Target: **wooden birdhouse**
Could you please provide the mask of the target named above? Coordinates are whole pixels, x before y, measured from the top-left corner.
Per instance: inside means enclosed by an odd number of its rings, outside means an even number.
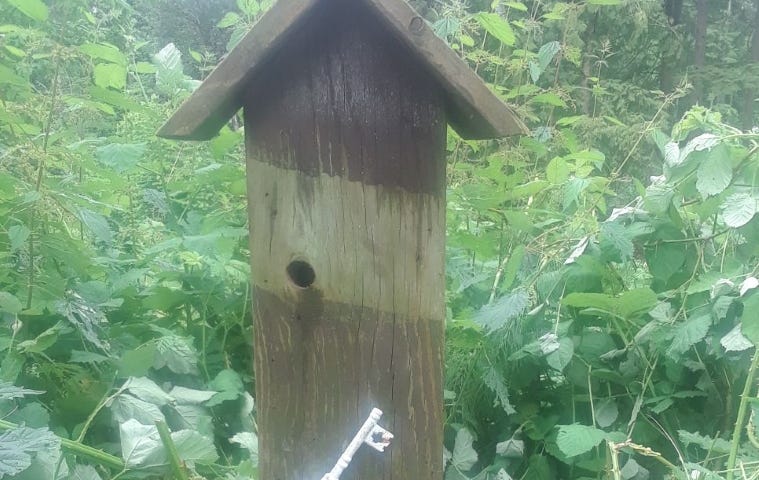
[[[361,449],[343,477],[350,479],[443,479],[443,408],[445,195],[447,123],[464,138],[481,139],[524,133],[525,126],[403,0],[279,0],[159,131],[161,137],[188,140],[210,140],[240,108],[244,110],[255,340],[255,371],[260,451],[260,478],[267,480],[318,480],[332,467],[354,432],[374,406],[384,411],[383,425],[396,436],[386,454]]]

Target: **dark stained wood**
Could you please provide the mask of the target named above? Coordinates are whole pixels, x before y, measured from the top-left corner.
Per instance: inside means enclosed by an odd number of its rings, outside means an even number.
[[[442,194],[441,186],[445,184],[445,170],[440,164],[445,162],[446,123],[443,94],[439,86],[382,26],[368,18],[365,7],[345,1],[321,10],[279,54],[284,61],[274,64],[253,82],[245,104],[247,144],[254,157],[263,160],[270,158],[280,167],[297,170],[312,176],[323,174],[341,176],[370,185],[398,186],[407,190]],[[259,96],[261,91],[269,92],[266,97]]]
[[[317,480],[330,469],[373,407],[384,410],[382,424],[396,436],[385,454],[362,447],[344,476],[344,480],[440,480],[443,476],[443,381],[445,197],[445,96],[436,82],[369,16],[365,6],[347,0],[300,31],[275,68],[268,69],[251,87],[267,89],[267,98],[251,95],[245,106],[251,236],[252,281],[254,289],[256,391],[260,444],[260,477],[269,480]],[[313,284],[302,289],[288,278],[287,267],[294,260],[313,266]]]
[[[280,0],[251,30],[239,44],[158,132],[161,137],[191,140],[210,139],[243,104],[242,92],[247,91],[249,96],[266,99],[268,91],[251,90],[248,85],[251,79],[281,59],[281,48],[292,41],[291,34],[300,30],[304,24],[315,22],[313,15],[319,11],[334,10],[333,5],[343,0]],[[354,0],[354,2],[371,8],[374,13],[369,21],[383,22],[387,28],[386,33],[399,39],[401,47],[397,53],[408,53],[424,66],[429,75],[439,82],[445,94],[447,116],[452,125],[463,138],[492,138],[524,133],[527,129],[510,108],[503,104],[474,72],[430,29],[422,18],[403,0]]]
[[[517,134],[527,133],[527,128],[511,109],[504,105],[474,73],[462,59],[441,39],[436,35],[419,14],[404,1],[386,0],[363,0],[376,11],[384,22],[421,62],[427,65],[429,71],[443,86],[447,92],[449,101],[448,120],[461,137],[472,139],[497,138]]]

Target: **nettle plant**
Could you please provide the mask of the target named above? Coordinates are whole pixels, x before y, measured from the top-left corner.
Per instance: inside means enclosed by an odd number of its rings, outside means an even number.
[[[472,146],[452,142],[453,163],[449,215],[449,306],[447,392],[450,433],[448,478],[729,478],[753,478],[759,471],[754,412],[757,407],[756,347],[759,343],[759,221],[756,216],[759,195],[759,133],[739,131],[722,123],[719,114],[697,107],[687,113],[668,136],[651,127],[649,136],[658,149],[663,175],[651,177],[647,186],[634,180],[637,196],[613,209],[606,204],[621,201],[614,190],[629,191],[617,169],[605,174],[605,156],[598,151],[579,148],[571,130],[558,128],[556,140],[541,144],[530,138],[484,155],[473,156]],[[542,170],[524,160],[529,152],[539,159],[558,151]]]
[[[187,478],[200,472],[207,478],[248,478],[255,473],[257,449],[250,384],[250,332],[244,168],[240,159],[242,133],[226,129],[210,144],[191,148],[157,140],[153,132],[196,84],[183,73],[182,54],[172,44],[152,53],[146,43],[135,41],[134,13],[124,1],[64,2],[50,7],[38,0],[0,2],[0,180],[0,435],[0,478],[29,479]]]

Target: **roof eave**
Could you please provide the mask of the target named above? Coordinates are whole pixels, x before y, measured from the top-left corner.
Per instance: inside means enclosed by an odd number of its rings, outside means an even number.
[[[447,94],[450,124],[462,138],[471,139],[497,138],[528,133],[527,128],[515,113],[499,99],[469,67],[422,19],[404,0],[361,0],[374,11],[389,29],[408,49],[415,58],[424,63]],[[321,0],[279,0],[259,21],[167,122],[159,129],[157,136],[181,140],[207,140],[213,138],[229,119],[241,108],[244,89],[254,75],[287,38],[289,34]]]

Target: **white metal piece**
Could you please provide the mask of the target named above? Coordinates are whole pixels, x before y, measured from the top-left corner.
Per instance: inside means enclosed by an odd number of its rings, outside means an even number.
[[[364,443],[380,452],[384,452],[384,450],[390,443],[394,435],[377,424],[383,413],[380,409],[374,408],[367,419],[347,447],[336,464],[331,471],[323,476],[321,480],[338,480],[351,461],[353,457],[360,447]]]

